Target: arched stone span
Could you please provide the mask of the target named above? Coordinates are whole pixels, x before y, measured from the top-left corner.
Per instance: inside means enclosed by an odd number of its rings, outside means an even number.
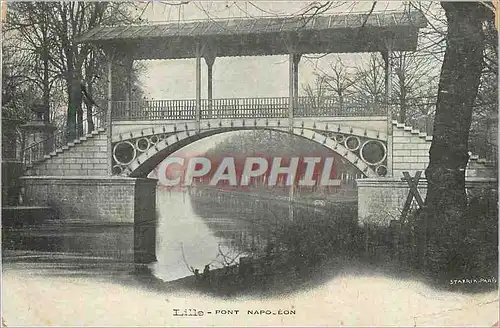
[[[145,177],[162,161],[167,157],[176,151],[194,142],[210,136],[227,132],[260,129],[264,128],[246,127],[237,128],[233,127],[231,128],[222,128],[205,130],[198,133],[188,130],[175,133],[162,140],[135,158],[131,163],[127,165],[127,172],[123,172],[132,177]],[[291,131],[287,128],[268,128],[264,130],[273,130],[292,134],[318,143],[340,155],[361,171],[367,177],[378,177],[377,173],[356,154],[348,149],[339,142],[319,132],[301,128],[295,128]]]

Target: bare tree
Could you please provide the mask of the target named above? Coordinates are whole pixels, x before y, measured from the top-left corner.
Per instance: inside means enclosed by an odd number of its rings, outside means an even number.
[[[441,63],[435,61],[432,57],[416,52],[398,52],[394,54],[394,78],[393,101],[398,105],[399,109],[398,121],[406,124],[410,110],[415,111],[410,107],[417,105],[422,102],[428,102],[431,95],[425,96],[426,93],[437,86],[437,75],[432,75],[437,73],[434,66]]]
[[[384,64],[382,58],[378,54],[372,53],[366,65],[358,65],[356,68],[355,78],[357,82],[353,86],[356,92],[354,94],[354,99],[361,102],[383,103],[385,98],[385,79]]]
[[[305,85],[303,88],[308,100],[307,104],[313,109],[317,110],[323,107],[328,96],[328,92],[327,85],[325,81],[325,77],[318,74],[316,76],[314,87],[310,84]],[[304,110],[308,110],[305,107]]]
[[[334,98],[339,104],[341,111],[344,107],[344,101],[350,97],[353,93],[353,88],[357,82],[355,78],[348,68],[339,57],[335,62],[330,64],[330,74],[323,76],[323,80],[326,85],[328,90],[331,91]]]
[[[75,39],[81,34],[94,27],[104,24],[129,23],[138,21],[142,17],[133,14],[133,5],[128,3],[100,2],[20,2],[9,4],[7,21],[8,31],[21,39],[16,51],[20,57],[30,59],[16,64],[23,65],[34,65],[33,69],[29,71],[26,77],[40,89],[44,105],[49,108],[50,96],[54,94],[54,87],[63,87],[61,91],[65,93],[67,106],[66,115],[66,126],[70,140],[83,132],[83,122],[82,93],[86,93],[91,98],[96,86],[99,82],[98,76],[103,75],[104,63],[104,57],[101,50],[87,44],[76,44]],[[85,102],[90,118],[92,112],[93,102]],[[53,117],[48,112],[46,118]]]

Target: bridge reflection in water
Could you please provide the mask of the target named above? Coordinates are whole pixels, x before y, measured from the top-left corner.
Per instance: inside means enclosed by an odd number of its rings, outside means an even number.
[[[277,234],[290,225],[288,200],[274,194],[263,195],[259,197],[241,192],[222,191],[210,188],[194,188],[189,191],[179,192],[158,191],[157,204],[159,216],[157,234],[157,263],[153,264],[153,272],[159,278],[167,281],[190,275],[190,267],[197,268],[202,272],[205,265],[210,264],[211,268],[221,267],[230,263],[235,264],[241,256],[249,256],[258,257],[263,256],[270,244],[275,243]],[[316,221],[330,220],[335,226],[335,216],[342,211],[343,219],[348,212],[353,223],[356,219],[356,202],[351,200],[338,203],[326,203],[324,207],[314,206],[310,203],[297,201],[294,205],[294,220],[310,225]]]

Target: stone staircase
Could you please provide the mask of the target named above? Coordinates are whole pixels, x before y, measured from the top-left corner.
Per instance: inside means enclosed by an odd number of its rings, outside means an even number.
[[[422,132],[418,129],[416,129],[403,123],[400,123],[393,119],[392,123],[393,127],[394,127],[399,130],[402,130],[408,133],[404,135],[406,135],[417,136],[422,139],[426,141],[432,141],[432,136],[429,135],[428,136],[426,132]]]
[[[405,124],[392,120],[393,130],[394,128],[393,134],[395,143],[398,137],[403,137],[418,138],[426,143],[429,146],[421,146],[414,150],[410,150],[410,155],[407,155],[407,150],[404,149],[404,144],[394,150],[397,155],[404,154],[400,156],[413,156],[415,160],[414,164],[416,169],[423,170],[428,164],[428,153],[433,137],[428,135],[426,133]],[[485,159],[471,153],[469,153],[469,162],[467,166],[467,176],[472,177],[492,177],[496,176],[496,167],[494,162]],[[424,163],[424,158],[427,158],[425,165],[416,163]],[[419,142],[412,141],[412,143],[417,143]],[[421,166],[417,168],[418,164]]]
[[[102,175],[107,175],[108,157],[106,128],[99,128],[94,131],[64,145],[45,155],[40,159],[26,166],[27,171],[27,175],[71,176]]]
[[[57,148],[53,151],[46,155],[44,155],[42,159],[35,161],[25,166],[27,169],[31,169],[39,164],[43,163],[50,159],[58,156],[59,155],[81,143],[93,138],[106,131],[104,128],[99,128],[83,136],[74,140],[73,142],[69,142],[65,145],[61,147]]]

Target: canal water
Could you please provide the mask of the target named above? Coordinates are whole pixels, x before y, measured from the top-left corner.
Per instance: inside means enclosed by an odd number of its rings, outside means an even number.
[[[290,206],[288,202],[270,195],[259,197],[240,192],[226,192],[207,189],[178,191],[166,191],[159,188],[157,195],[158,222],[156,252],[158,261],[151,266],[155,275],[165,281],[174,280],[192,274],[191,270],[197,268],[202,272],[206,264],[212,269],[236,263],[241,256],[257,256],[263,253],[268,245],[275,240],[275,234],[291,224],[296,220],[301,220],[301,224],[314,225],[315,220],[321,220],[332,214],[323,207],[299,204],[292,205],[293,218],[290,217]],[[356,205],[352,203],[347,205],[352,208]]]
[[[332,219],[332,210],[326,210],[327,205],[296,204],[291,207],[286,198],[272,193],[260,197],[246,193],[221,191],[208,188],[177,191],[169,191],[158,187],[157,196],[156,261],[148,265],[155,276],[164,281],[170,281],[192,275],[192,270],[196,268],[202,272],[206,265],[213,269],[238,263],[241,256],[261,256],[270,243],[276,242],[276,234],[292,224],[299,222],[304,226],[314,226],[316,220],[323,221]],[[5,261],[28,262],[44,262],[47,268],[68,266],[77,271],[82,267],[82,261],[91,265],[96,262],[98,266],[110,262],[133,261],[133,245],[134,231],[132,226],[78,226],[51,225],[40,227],[31,227],[14,230],[4,229],[3,255]],[[355,221],[355,203],[343,204],[352,208],[351,215]],[[74,260],[72,265],[64,262],[61,258]],[[293,219],[289,216],[292,209]]]

